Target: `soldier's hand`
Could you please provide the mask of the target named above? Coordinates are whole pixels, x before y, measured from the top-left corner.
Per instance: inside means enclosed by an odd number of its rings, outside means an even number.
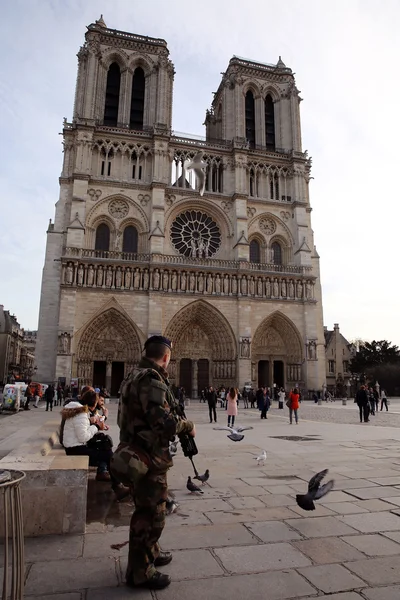
[[[193,426],[193,428],[189,433],[190,436],[195,437],[196,433],[195,426]]]

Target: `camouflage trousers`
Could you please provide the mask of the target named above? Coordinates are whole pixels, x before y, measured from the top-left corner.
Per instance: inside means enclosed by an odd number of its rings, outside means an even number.
[[[160,551],[158,542],[165,524],[167,491],[167,473],[155,473],[150,470],[147,474],[138,481],[132,489],[132,493],[135,507],[130,524],[129,547],[128,564],[126,574],[126,581],[137,584],[143,582],[155,573],[154,561],[158,556]]]

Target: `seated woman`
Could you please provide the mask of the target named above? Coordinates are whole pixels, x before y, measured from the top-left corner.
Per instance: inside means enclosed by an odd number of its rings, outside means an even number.
[[[105,429],[104,421],[101,421],[98,416],[89,417],[89,412],[95,409],[98,399],[97,395],[93,388],[87,387],[82,390],[79,402],[74,400],[65,405],[62,411],[62,424],[60,436],[60,440],[65,449],[66,455],[82,455],[89,456],[89,466],[97,466],[97,470],[96,481],[111,481],[112,487],[119,501],[129,495],[129,489],[120,484],[110,473],[110,460],[113,454],[112,449],[97,448],[88,446],[88,442],[100,431]]]

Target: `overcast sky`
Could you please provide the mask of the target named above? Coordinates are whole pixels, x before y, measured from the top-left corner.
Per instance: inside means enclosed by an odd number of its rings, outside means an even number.
[[[76,54],[84,40],[86,26],[103,14],[108,27],[166,39],[175,68],[173,129],[202,135],[205,111],[233,54],[275,64],[279,55],[296,74],[296,82],[304,100],[301,104],[303,146],[313,158],[312,180],[310,185],[313,229],[321,263],[324,322],[330,329],[337,322],[346,338],[387,339],[400,346],[400,287],[398,262],[399,192],[394,182],[399,160],[400,41],[400,2],[396,0],[255,0],[243,3],[236,0],[203,0],[199,3],[170,0],[3,0],[0,27],[0,45],[2,60],[0,94],[0,147],[1,231],[0,240],[1,288],[0,301],[26,329],[37,327],[41,280],[48,220],[54,217],[62,159],[60,131],[63,117],[72,118],[77,61]]]

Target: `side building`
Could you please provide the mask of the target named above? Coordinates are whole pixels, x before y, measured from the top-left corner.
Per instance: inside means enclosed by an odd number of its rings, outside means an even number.
[[[356,356],[356,347],[345,338],[340,331],[339,324],[334,324],[333,330],[328,330],[327,326],[324,327],[324,332],[326,348],[326,378],[327,390],[331,393],[342,396],[345,389],[349,394],[352,381],[352,375],[349,369],[350,361]]]
[[[165,40],[109,29],[102,18],[87,27],[86,40],[78,54],[78,72],[73,117],[63,128],[64,158],[54,224],[49,225],[42,285],[37,351],[38,380],[79,378],[79,384],[105,385],[115,394],[123,377],[138,362],[146,337],[160,333],[172,338],[174,345],[170,371],[172,382],[183,385],[193,398],[205,385],[270,385],[320,389],[325,382],[325,354],[319,262],[311,229],[309,191],[311,160],[302,149],[299,106],[301,99],[291,70],[280,60],[274,66],[234,56],[230,61],[206,117],[206,138],[175,134],[171,129],[174,69]],[[202,182],[184,165],[201,151],[205,171],[204,194],[198,193]]]

